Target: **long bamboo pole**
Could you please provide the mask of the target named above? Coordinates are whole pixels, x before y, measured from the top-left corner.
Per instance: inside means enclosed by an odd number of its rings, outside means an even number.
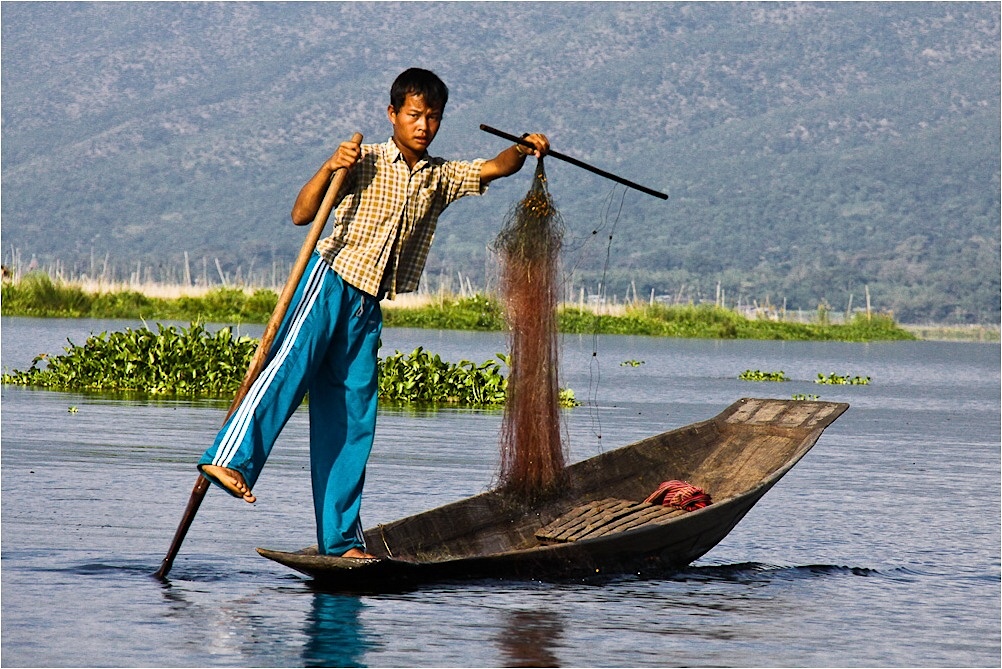
[[[574,165],[596,174],[617,182],[650,195],[667,200],[669,195],[652,189],[583,162],[577,159],[555,151],[551,149],[546,155]],[[522,138],[496,129],[481,123],[480,129],[484,131],[530,148],[536,148],[531,144]]]
[[[307,265],[321,236],[347,174],[347,170],[341,169],[335,173],[309,231],[273,312],[269,320],[244,378],[234,397],[226,416],[227,420],[237,408],[264,367],[273,341],[283,320]],[[183,516],[166,555],[154,577],[165,579],[170,570],[210,484],[204,476],[198,475]],[[361,144],[363,136],[356,132],[350,141]]]

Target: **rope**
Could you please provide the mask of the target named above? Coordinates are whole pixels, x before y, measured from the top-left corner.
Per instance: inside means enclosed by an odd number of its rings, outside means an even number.
[[[598,410],[598,389],[601,378],[601,369],[598,354],[598,334],[600,318],[600,314],[596,313],[593,320],[592,339],[592,354],[589,366],[589,378],[588,399],[587,403],[592,423],[592,431],[599,443],[599,452],[602,452],[601,444],[602,430],[601,420]],[[620,218],[625,200],[626,192],[624,188],[615,217],[612,223],[607,239],[606,252],[599,288],[599,297],[601,305],[602,294],[606,287],[607,274],[611,260],[611,250],[615,229]],[[614,203],[616,187],[614,186],[607,197],[603,216],[600,224],[592,233],[593,237],[608,224],[610,212]]]
[[[706,507],[712,503],[711,496],[699,487],[684,481],[676,480],[664,481],[645,501],[646,503],[657,504],[680,509],[686,511],[692,511]]]

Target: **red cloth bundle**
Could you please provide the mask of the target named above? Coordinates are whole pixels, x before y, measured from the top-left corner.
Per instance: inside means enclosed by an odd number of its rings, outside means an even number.
[[[700,509],[712,504],[711,496],[702,489],[685,481],[673,480],[663,482],[644,502],[655,504],[660,503],[664,506],[668,506],[688,511]]]

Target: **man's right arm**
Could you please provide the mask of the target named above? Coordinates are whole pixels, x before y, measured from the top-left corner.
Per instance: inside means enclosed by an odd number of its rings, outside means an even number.
[[[305,225],[310,223],[314,220],[322,202],[334,173],[340,168],[351,169],[358,161],[361,153],[360,144],[352,142],[342,142],[334,153],[302,188],[297,197],[291,215],[293,223],[297,225]]]

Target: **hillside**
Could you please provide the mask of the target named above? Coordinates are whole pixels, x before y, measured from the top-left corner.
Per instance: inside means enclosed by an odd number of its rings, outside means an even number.
[[[492,156],[505,143],[476,129],[481,122],[512,132],[544,131],[558,150],[671,195],[664,203],[557,161],[547,161],[550,187],[567,226],[564,263],[569,292],[604,290],[714,300],[718,283],[729,303],[759,301],[799,308],[862,306],[863,291],[902,322],[998,323],[1000,316],[1000,9],[998,3],[693,3],[4,3],[0,8],[0,101],[2,105],[2,244],[4,261],[60,262],[70,273],[135,272],[179,278],[187,251],[191,275],[216,280],[215,261],[228,276],[268,275],[294,257],[304,234],[287,222],[296,191],[342,139],[361,131],[368,141],[384,141],[391,133],[385,115],[389,83],[400,70],[415,65],[435,70],[450,84],[452,98],[433,153],[449,157]],[[493,185],[488,196],[459,202],[442,218],[425,283],[464,276],[480,287],[492,281],[488,246],[509,208],[528,188],[528,173]]]

